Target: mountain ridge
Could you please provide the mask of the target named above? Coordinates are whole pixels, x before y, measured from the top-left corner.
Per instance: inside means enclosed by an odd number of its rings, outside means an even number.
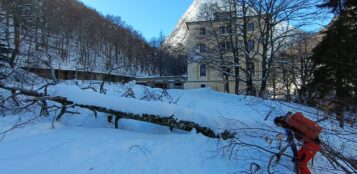
[[[185,45],[188,33],[186,22],[191,22],[196,20],[199,18],[200,8],[205,4],[215,2],[211,0],[194,0],[193,2],[187,10],[180,19],[172,33],[169,35],[165,41],[164,46],[169,47],[167,46],[175,47],[181,44]]]

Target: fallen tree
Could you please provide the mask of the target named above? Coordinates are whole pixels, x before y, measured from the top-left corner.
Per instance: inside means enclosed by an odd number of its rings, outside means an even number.
[[[275,151],[274,147],[265,147],[258,144],[250,143],[244,141],[240,139],[241,137],[236,136],[235,132],[243,133],[245,132],[244,128],[240,128],[233,130],[228,130],[221,132],[215,132],[212,128],[203,126],[193,121],[179,120],[173,115],[169,116],[163,116],[151,114],[134,114],[134,113],[119,111],[122,109],[111,109],[93,104],[84,104],[80,102],[76,102],[68,98],[62,96],[48,95],[47,92],[47,88],[53,84],[49,84],[37,90],[31,90],[23,88],[3,86],[0,81],[0,88],[13,92],[13,95],[18,96],[27,96],[25,101],[31,104],[26,104],[26,106],[37,103],[43,108],[43,114],[48,116],[51,111],[47,111],[47,109],[54,106],[47,103],[50,101],[60,104],[55,108],[60,111],[53,119],[59,121],[65,113],[69,113],[76,114],[70,111],[70,108],[78,107],[92,111],[97,117],[98,113],[104,113],[115,117],[115,121],[116,129],[118,126],[118,120],[121,118],[136,120],[174,128],[187,131],[191,131],[194,129],[199,133],[207,137],[213,138],[230,139],[229,144],[225,148],[229,149],[230,153],[239,153],[236,150],[242,147],[248,147],[252,149],[256,149],[262,151],[271,155],[268,166],[269,173],[274,160],[278,164],[282,156],[289,158],[293,158],[292,156],[285,154],[287,147],[284,148],[278,152]],[[331,164],[334,168],[339,169],[347,173],[353,173],[357,171],[356,166],[356,160],[347,157],[325,143],[322,143],[323,147],[320,152]],[[257,130],[264,131],[268,131],[258,127]],[[245,129],[251,130],[255,128],[248,127]]]
[[[65,114],[68,107],[79,107],[85,109],[92,110],[97,116],[97,113],[104,113],[115,116],[116,124],[119,123],[116,121],[122,118],[136,120],[155,124],[170,127],[170,130],[174,128],[186,131],[191,131],[194,129],[199,133],[205,136],[212,138],[216,138],[229,139],[234,138],[235,133],[230,131],[226,130],[221,133],[214,132],[213,130],[207,127],[202,126],[197,123],[191,121],[179,120],[173,117],[175,115],[169,116],[163,116],[147,114],[137,114],[129,113],[98,106],[89,105],[85,105],[80,103],[76,103],[67,99],[67,98],[59,96],[51,96],[47,95],[47,85],[44,93],[37,92],[37,91],[14,87],[8,87],[0,83],[0,88],[11,91],[16,91],[16,95],[23,95],[33,97],[33,101],[38,101],[42,103],[46,103],[46,101],[52,101],[58,103],[62,105],[60,113],[57,115],[56,120],[60,120],[63,115]]]

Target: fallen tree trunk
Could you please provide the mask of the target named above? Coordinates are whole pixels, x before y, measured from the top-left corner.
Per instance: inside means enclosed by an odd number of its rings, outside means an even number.
[[[78,107],[91,110],[91,111],[104,113],[116,116],[117,117],[141,121],[169,127],[187,131],[191,131],[194,129],[199,133],[203,134],[205,136],[212,138],[216,138],[229,139],[234,138],[234,133],[227,130],[221,133],[216,133],[211,129],[207,127],[202,126],[192,121],[178,120],[172,116],[162,116],[146,114],[139,115],[139,114],[128,113],[97,106],[85,105],[71,101],[66,98],[58,96],[49,96],[45,94],[39,93],[36,91],[19,88],[13,87],[7,87],[1,84],[0,83],[0,88],[8,90],[13,91],[15,90],[18,94],[22,94],[22,95],[34,97],[34,100],[41,101],[51,101],[56,102],[62,104],[62,106],[66,106],[70,105],[72,107]]]

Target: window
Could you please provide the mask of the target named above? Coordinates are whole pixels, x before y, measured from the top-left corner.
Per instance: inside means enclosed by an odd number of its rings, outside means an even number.
[[[205,64],[201,64],[200,67],[200,77],[206,77],[207,73],[206,65]]]
[[[64,59],[68,56],[67,50],[63,49],[61,49],[59,50],[59,54],[63,60]]]
[[[31,9],[27,8],[23,10],[23,15],[26,16],[30,16],[31,14]]]
[[[254,23],[249,23],[247,27],[247,31],[254,31]]]
[[[228,33],[232,33],[232,28],[229,26],[227,26],[226,29],[227,32],[228,30]]]
[[[201,88],[206,88],[206,84],[201,84]]]
[[[223,51],[229,51],[231,48],[231,43],[229,42],[222,42],[221,41],[220,46]]]
[[[253,62],[249,62],[248,65],[248,72],[249,70],[254,77],[255,74],[255,63]]]
[[[206,29],[204,28],[200,28],[200,34],[202,35],[206,35]]]
[[[207,48],[205,44],[199,44],[199,52],[202,53],[206,52],[207,50]]]
[[[231,68],[227,68],[226,70],[228,74],[229,73],[230,75],[231,71]]]
[[[244,49],[243,45],[244,45],[242,40],[239,40],[238,43],[238,48],[242,49],[243,47]]]
[[[253,40],[249,40],[248,43],[248,51],[251,51],[255,49],[255,41]]]
[[[228,26],[220,26],[219,30],[221,34],[232,33],[232,28]]]
[[[216,13],[214,14],[215,18],[215,20],[226,20],[231,18],[231,14],[228,12],[224,12],[226,13]]]
[[[183,88],[183,84],[178,82],[175,82],[172,87],[172,88],[177,89],[182,89]]]
[[[179,87],[183,86],[182,85],[182,83],[174,83],[174,86]]]
[[[223,70],[223,75],[227,76],[227,75],[231,74],[231,68],[227,67],[225,70],[224,72]]]
[[[235,11],[226,11],[224,12],[214,13],[215,20],[224,20],[231,19],[235,17],[237,12]]]
[[[244,27],[244,25],[238,24],[235,26],[241,31],[243,31]]]
[[[220,32],[221,34],[225,34],[226,32],[226,27],[224,26],[220,26]]]

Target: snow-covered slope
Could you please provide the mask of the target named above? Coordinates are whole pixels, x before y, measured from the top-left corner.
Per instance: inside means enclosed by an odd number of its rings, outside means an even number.
[[[52,122],[58,113],[54,112],[48,117],[37,118],[41,108],[34,108],[32,112],[9,115],[0,118],[0,133],[10,129],[14,125],[30,120],[30,122],[7,133],[0,143],[0,173],[23,174],[49,173],[58,174],[66,173],[73,174],[96,173],[100,174],[121,173],[129,174],[133,173],[162,174],[171,173],[176,174],[201,174],[254,173],[268,173],[268,160],[274,155],[251,145],[255,145],[274,152],[278,151],[279,141],[277,137],[283,130],[274,126],[272,121],[275,116],[284,114],[288,111],[300,111],[314,120],[321,118],[321,112],[315,109],[295,104],[216,92],[210,89],[182,90],[170,90],[166,92],[162,90],[134,84],[112,84],[104,86],[107,91],[105,95],[99,94],[91,89],[98,89],[99,84],[79,81],[67,81],[48,89],[49,94],[63,96],[80,103],[91,104],[138,113],[175,114],[181,119],[192,120],[217,129],[226,128],[237,131],[237,140],[243,144],[236,147],[226,146],[232,142],[207,138],[193,131],[187,132],[176,130],[171,132],[169,128],[141,122],[121,119],[119,123],[119,130],[113,129],[113,124],[107,122],[107,115],[99,113],[96,118],[91,111],[73,107],[73,112],[78,114],[65,114],[60,121],[54,124],[56,129],[52,129]],[[352,134],[342,134],[335,136],[335,131],[343,131],[328,121],[321,123],[325,129],[321,136],[325,141],[330,142],[337,148],[343,147],[345,152],[353,155],[356,150],[357,137]],[[315,174],[337,173],[319,153],[312,169]],[[293,164],[290,159],[284,156],[279,164],[273,164],[270,169],[274,173],[288,174],[292,172]],[[133,92],[132,98],[124,97],[129,89]],[[0,89],[0,95],[5,96],[12,95]],[[92,86],[83,91],[79,88]],[[291,155],[291,151],[286,151],[287,155]]]
[[[37,129],[40,133],[0,143],[0,169],[2,174],[38,174],[42,173],[53,174],[169,174],[181,173],[186,174],[200,174],[234,173],[235,169],[234,161],[230,162],[222,158],[211,158],[215,155],[215,147],[212,141],[204,137],[193,134],[191,135],[151,135],[140,133],[134,133],[130,131],[115,130],[100,128],[72,128],[64,127],[53,130],[49,129],[49,125],[32,127]]]
[[[204,4],[209,3],[211,3],[215,0],[194,0],[194,1],[182,17],[181,17],[172,33],[169,36],[166,40],[164,44],[166,46],[172,46],[174,47],[180,44],[185,44],[187,38],[188,32],[186,24],[186,22],[191,22],[197,20],[199,16],[200,10],[200,9]]]

